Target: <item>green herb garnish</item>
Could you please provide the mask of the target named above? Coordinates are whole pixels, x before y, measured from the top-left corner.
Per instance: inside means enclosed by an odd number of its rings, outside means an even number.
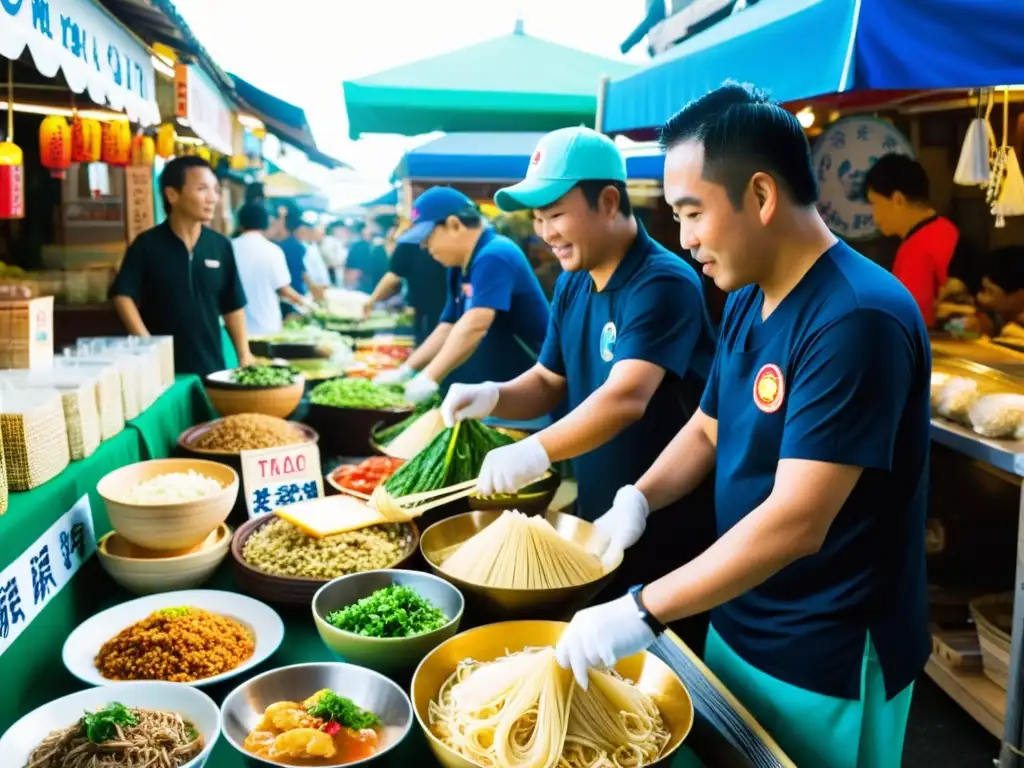
[[[115,702],[110,704],[105,708],[92,713],[87,713],[81,720],[80,724],[90,742],[99,745],[116,737],[118,726],[134,726],[138,724],[138,719],[130,710],[120,703]]]
[[[327,615],[326,621],[337,629],[368,637],[385,638],[403,638],[426,633],[441,628],[450,621],[446,615],[408,586],[391,585],[375,592],[351,605]]]
[[[335,723],[353,730],[360,730],[377,726],[380,722],[379,718],[373,713],[358,707],[354,702],[331,691],[325,691],[314,705],[310,706],[307,711],[311,716]]]
[[[164,618],[181,618],[189,614],[191,609],[188,607],[170,607],[156,611],[154,615]]]

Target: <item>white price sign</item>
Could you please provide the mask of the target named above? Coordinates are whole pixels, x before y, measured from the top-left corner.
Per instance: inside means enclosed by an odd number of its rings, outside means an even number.
[[[324,496],[322,469],[318,447],[312,443],[303,444],[241,452],[242,485],[249,517],[258,517],[272,512],[277,508]]]

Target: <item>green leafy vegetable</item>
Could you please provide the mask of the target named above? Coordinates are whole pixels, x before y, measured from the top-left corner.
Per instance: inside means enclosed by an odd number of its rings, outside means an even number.
[[[399,585],[391,585],[375,592],[351,605],[327,615],[326,621],[337,629],[369,637],[384,638],[402,638],[431,632],[447,624],[449,620],[446,615],[410,587]]]
[[[110,704],[105,708],[92,713],[88,713],[81,719],[81,726],[90,742],[98,744],[111,740],[117,736],[117,727],[133,726],[138,724],[138,719],[130,710],[120,703],[115,702]]]
[[[308,712],[311,716],[337,723],[342,726],[355,730],[360,730],[377,726],[380,722],[379,718],[373,713],[358,707],[354,702],[331,691],[326,691],[315,704],[308,708]]]
[[[379,385],[365,379],[353,378],[340,378],[326,381],[316,386],[310,393],[310,402],[317,405],[342,408],[375,409],[399,408],[406,405],[404,389],[401,385]]]
[[[258,387],[272,387],[287,386],[294,383],[298,374],[297,370],[289,366],[252,365],[235,370],[232,374],[232,381],[243,386]]]

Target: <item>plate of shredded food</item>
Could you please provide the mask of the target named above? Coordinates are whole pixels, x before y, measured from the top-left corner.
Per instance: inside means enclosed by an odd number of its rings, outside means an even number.
[[[4,757],[4,765],[13,768],[142,768],[147,765],[162,768],[198,768],[206,762],[220,734],[221,716],[218,707],[206,694],[196,689],[164,682],[121,683],[101,688],[91,688],[51,701],[21,718],[0,738],[0,752]]]
[[[278,614],[265,604],[239,594],[213,590],[190,590],[148,596],[120,604],[95,615],[77,627],[65,641],[62,656],[65,666],[72,675],[91,685],[106,686],[119,681],[163,681],[198,686],[208,686],[235,676],[263,662],[277,649],[284,637],[284,626]]]

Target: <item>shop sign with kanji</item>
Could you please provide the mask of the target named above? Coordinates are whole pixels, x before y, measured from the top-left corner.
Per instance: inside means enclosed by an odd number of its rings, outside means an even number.
[[[241,478],[249,518],[259,517],[272,512],[278,508],[324,496],[323,481],[319,451],[316,444],[309,443],[241,452]]]

